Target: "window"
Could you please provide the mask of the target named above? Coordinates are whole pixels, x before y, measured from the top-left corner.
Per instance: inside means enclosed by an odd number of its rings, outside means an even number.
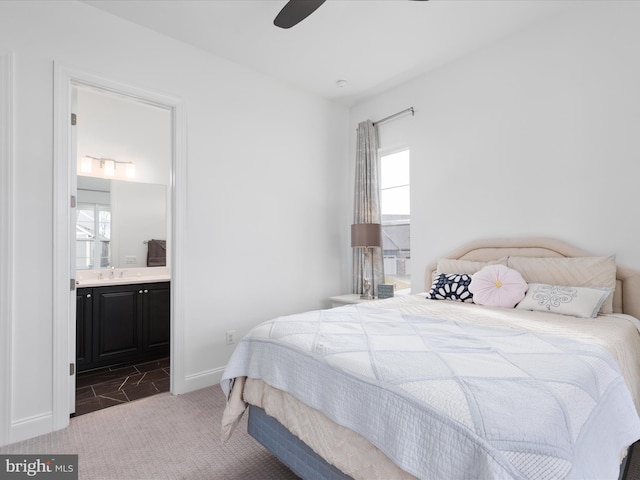
[[[380,178],[381,190],[381,212],[385,277],[385,283],[391,283],[396,285],[396,292],[401,293],[410,289],[410,153],[408,149],[388,154],[381,154],[380,159],[381,174]]]
[[[76,236],[76,269],[95,269],[110,267],[111,214],[109,205],[85,203],[79,203],[77,207]]]

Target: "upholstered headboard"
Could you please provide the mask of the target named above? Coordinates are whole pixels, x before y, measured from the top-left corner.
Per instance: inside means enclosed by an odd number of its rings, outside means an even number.
[[[593,255],[560,240],[548,238],[513,238],[511,239],[491,239],[474,241],[464,245],[446,255],[446,258],[476,261],[489,261],[511,256],[526,257],[581,257]],[[614,312],[630,314],[640,319],[640,272],[635,270],[617,266],[617,279],[613,302],[613,308]],[[426,269],[426,286],[431,285],[432,281],[432,276],[438,264],[435,262]]]

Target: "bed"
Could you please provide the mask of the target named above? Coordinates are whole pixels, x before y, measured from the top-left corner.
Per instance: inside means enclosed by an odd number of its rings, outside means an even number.
[[[433,286],[428,294],[410,295],[278,318],[257,325],[236,347],[220,382],[228,400],[222,422],[223,440],[229,437],[248,405],[249,409],[249,432],[302,478],[407,479],[485,479],[620,478],[629,446],[640,439],[640,282],[640,272],[616,266],[614,256],[596,257],[558,240],[525,238],[478,241],[463,246],[426,268],[426,285]],[[477,290],[480,279],[497,273],[520,276],[522,281],[506,282],[497,293],[522,287],[524,296],[513,306],[494,306]],[[460,293],[462,278],[474,279],[477,303],[436,295],[442,279],[450,276],[454,283],[442,288]],[[560,290],[549,297],[550,286]]]

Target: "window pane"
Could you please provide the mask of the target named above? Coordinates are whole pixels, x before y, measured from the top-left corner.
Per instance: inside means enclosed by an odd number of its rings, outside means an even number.
[[[381,188],[384,189],[392,187],[410,184],[409,151],[405,150],[406,151],[399,152],[389,155],[381,156],[380,160],[381,170]]]
[[[83,240],[76,240],[76,269],[90,269],[94,268],[93,263],[93,246],[94,244],[92,240],[87,241]]]
[[[383,250],[385,274],[385,282],[395,284],[396,292],[410,290],[410,210],[409,149],[389,155],[382,155],[380,159],[381,169],[381,204],[383,239]]]
[[[76,224],[76,269],[94,269],[108,267],[110,266],[110,252],[111,218],[110,207],[106,205],[82,203],[77,205]]]
[[[410,187],[407,185],[400,187],[392,188],[381,191],[381,211],[382,215],[410,215]]]
[[[100,239],[106,240],[110,240],[111,230],[111,214],[108,206],[98,206],[98,215],[99,221],[98,226]]]
[[[410,261],[411,257],[410,244],[410,225],[408,216],[388,216],[392,218],[383,218],[383,251],[385,274],[385,283],[395,284],[396,291],[409,289],[411,284],[410,277]]]
[[[95,234],[95,209],[94,205],[81,204],[77,205],[76,236],[77,240],[84,239],[94,238]]]
[[[100,260],[100,268],[105,268],[110,266],[110,242],[106,241],[102,241],[104,242],[100,242],[100,253],[101,251]]]

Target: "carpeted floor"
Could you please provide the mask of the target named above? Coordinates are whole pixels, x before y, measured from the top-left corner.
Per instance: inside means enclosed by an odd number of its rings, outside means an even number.
[[[220,421],[225,401],[219,385],[178,396],[165,393],[72,418],[69,428],[0,448],[0,454],[79,454],[79,480],[253,480],[294,480],[298,478],[246,433],[246,414],[229,441],[223,446],[220,441]],[[640,480],[640,445],[636,445],[629,463],[626,480]]]
[[[224,404],[224,397],[219,385],[178,396],[165,393],[72,418],[69,428],[0,448],[1,454],[79,454],[79,480],[158,480],[162,479],[179,480],[244,480],[248,479],[275,480],[298,479],[295,475],[246,433],[246,414],[231,438],[224,446],[220,441],[220,421]]]

